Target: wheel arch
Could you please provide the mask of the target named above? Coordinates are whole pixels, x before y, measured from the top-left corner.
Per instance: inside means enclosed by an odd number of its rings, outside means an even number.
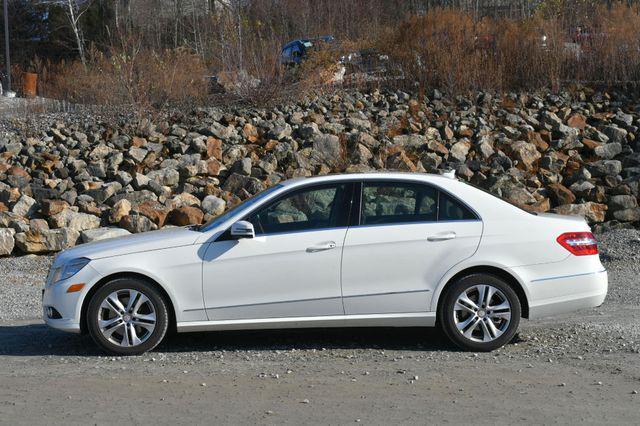
[[[519,299],[521,307],[521,317],[529,319],[529,305],[527,293],[524,287],[516,275],[499,266],[491,265],[473,265],[465,268],[444,279],[444,283],[439,286],[434,297],[437,298],[437,303],[434,311],[438,313],[443,299],[442,295],[445,293],[448,287],[459,279],[468,275],[481,273],[495,276],[505,281],[516,293]]]
[[[87,334],[86,312],[91,299],[96,292],[104,285],[113,280],[123,278],[129,278],[144,281],[154,287],[164,299],[167,304],[169,319],[169,330],[175,331],[177,322],[176,321],[176,316],[174,302],[165,288],[152,278],[143,274],[135,272],[117,272],[103,277],[92,286],[84,297],[81,308],[80,321],[81,334]]]

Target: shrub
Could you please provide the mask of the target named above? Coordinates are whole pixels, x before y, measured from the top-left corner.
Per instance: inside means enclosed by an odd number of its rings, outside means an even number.
[[[162,108],[170,104],[185,103],[202,103],[207,95],[206,67],[199,57],[184,49],[167,50],[160,52],[133,47],[117,49],[112,48],[106,53],[92,51],[86,68],[80,61],[64,62],[55,67],[55,73],[48,72],[48,80],[45,84],[44,95],[77,103],[105,105],[135,105],[141,108]]]

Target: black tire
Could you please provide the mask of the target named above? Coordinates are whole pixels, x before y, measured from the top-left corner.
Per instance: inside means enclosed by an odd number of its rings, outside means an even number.
[[[145,281],[131,278],[120,278],[109,282],[100,288],[92,297],[88,305],[86,323],[90,335],[97,345],[107,352],[119,355],[138,355],[154,349],[162,340],[166,334],[169,322],[167,304],[162,295],[154,287]],[[101,308],[101,304],[111,293],[121,291],[117,294],[125,294],[127,289],[139,292],[146,296],[151,304],[155,314],[155,329],[144,336],[144,340],[140,344],[125,347],[111,341],[104,336],[99,326],[99,316],[105,316],[105,310]],[[138,328],[144,334],[146,329]],[[114,340],[117,340],[118,333],[114,335]]]
[[[517,331],[521,315],[521,307],[519,298],[511,286],[501,279],[492,275],[479,273],[466,276],[459,279],[448,287],[443,295],[443,300],[439,307],[437,315],[439,325],[447,337],[457,346],[463,350],[477,352],[488,352],[501,347],[513,339]],[[465,311],[454,312],[454,307],[459,296],[466,290],[473,292],[472,288],[479,285],[489,285],[502,292],[497,297],[504,296],[509,303],[511,311],[511,317],[508,323],[503,323],[504,330],[501,335],[487,342],[474,340],[463,335],[456,325],[455,316]],[[473,333],[485,333],[481,327]],[[486,316],[483,309],[482,317]],[[481,319],[485,321],[492,321],[489,319]],[[469,317],[474,314],[466,313]],[[472,301],[479,302],[477,299]]]

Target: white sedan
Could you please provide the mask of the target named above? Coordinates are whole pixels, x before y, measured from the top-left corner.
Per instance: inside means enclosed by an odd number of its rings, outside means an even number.
[[[44,321],[54,328],[74,332],[88,332],[100,347],[115,354],[139,354],[158,346],[170,327],[180,332],[235,329],[372,326],[398,327],[439,325],[452,342],[464,350],[489,351],[508,343],[515,336],[521,316],[530,319],[601,305],[607,293],[607,273],[599,260],[597,244],[586,222],[580,217],[528,213],[488,193],[445,175],[377,173],[293,179],[273,186],[204,225],[157,231],[81,245],[58,254],[52,266],[43,294]]]

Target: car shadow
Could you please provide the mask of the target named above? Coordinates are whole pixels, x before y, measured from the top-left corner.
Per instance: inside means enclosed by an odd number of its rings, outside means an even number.
[[[171,334],[153,351],[166,353],[247,350],[299,350],[364,349],[427,351],[457,351],[437,328],[328,328],[322,329],[267,330],[241,331],[223,331]],[[58,331],[43,324],[0,325],[0,356],[102,356],[106,355],[93,342],[90,337]]]

